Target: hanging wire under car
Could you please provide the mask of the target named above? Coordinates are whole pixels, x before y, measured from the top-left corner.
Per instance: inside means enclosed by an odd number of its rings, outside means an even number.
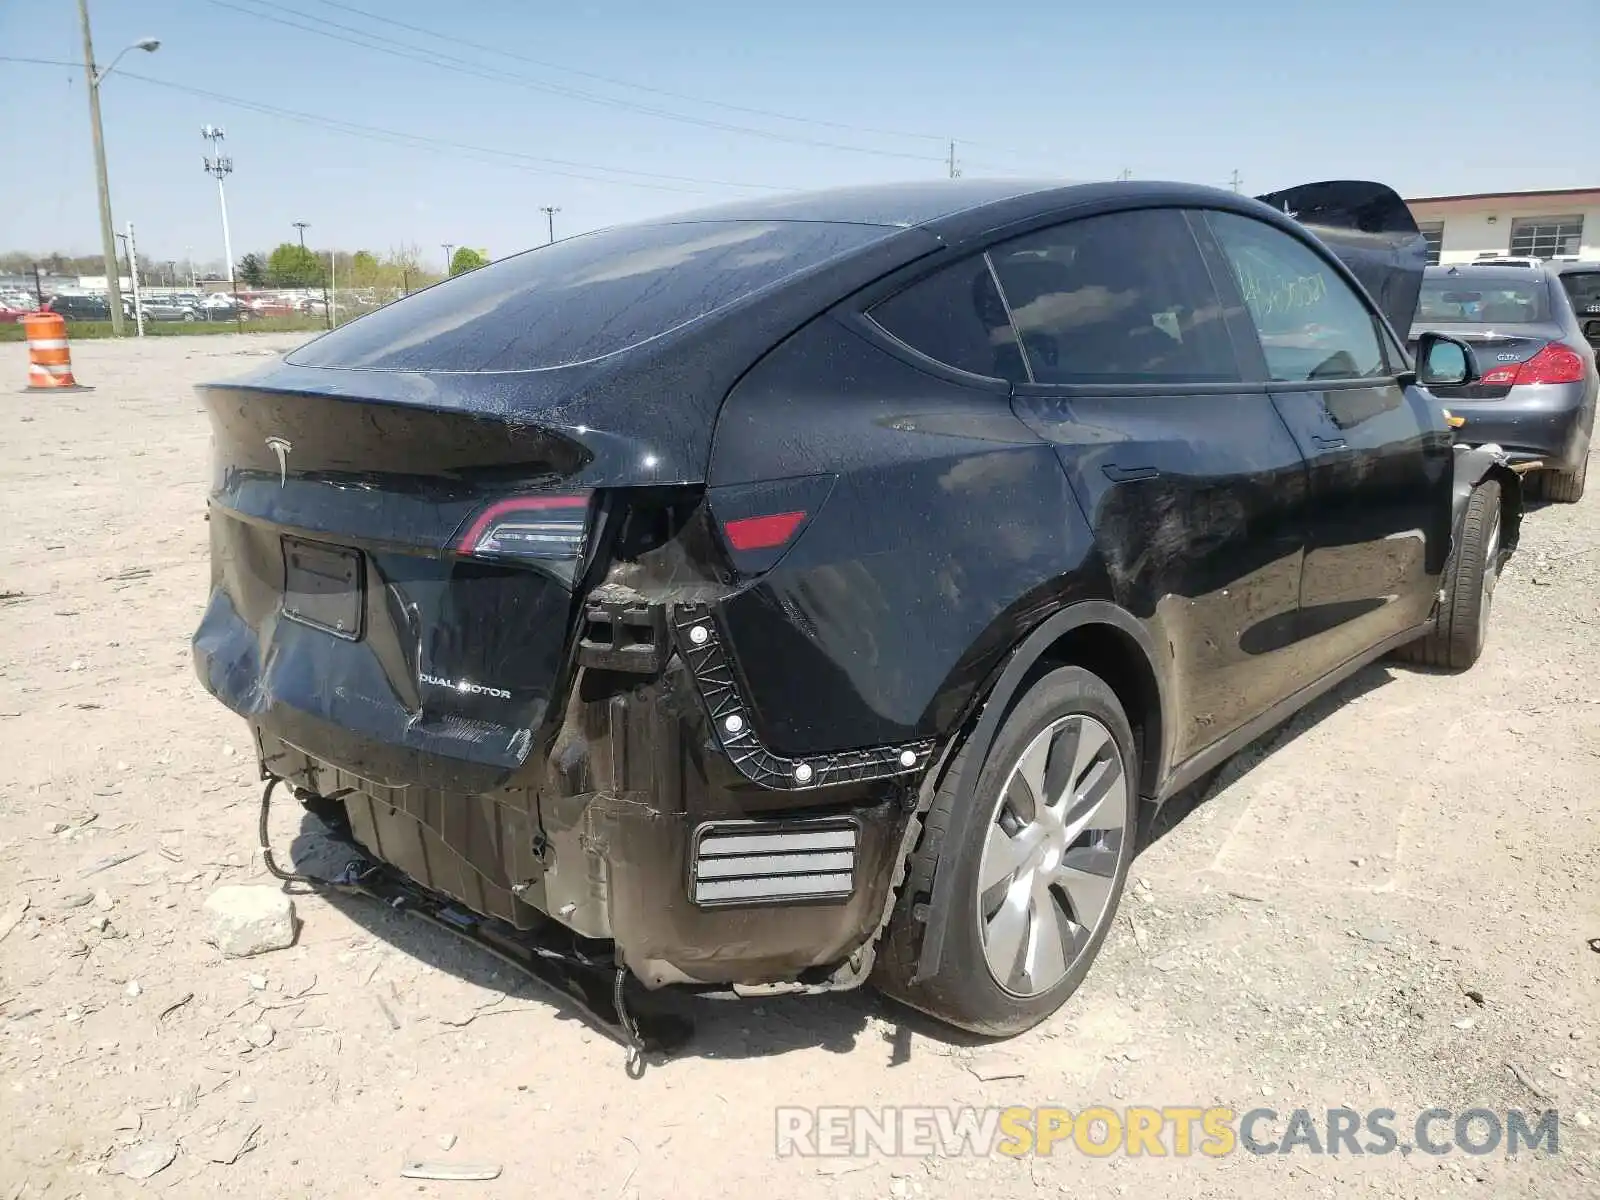
[[[271,875],[287,884],[301,884],[308,887],[331,886],[332,882],[284,870],[276,864],[270,845],[269,822],[270,806],[273,792],[282,779],[276,776],[270,776],[266,784],[261,799],[258,828],[260,848],[264,865]]]
[[[628,971],[617,965],[609,997],[612,1013],[605,1012],[606,992],[594,986],[596,976],[610,967],[576,951],[509,939],[502,934],[492,936],[481,917],[458,909],[382,865],[363,858],[361,848],[352,841],[350,847],[357,855],[335,879],[320,878],[282,869],[275,861],[270,846],[269,820],[271,800],[281,777],[271,776],[263,789],[258,830],[263,863],[271,876],[285,883],[301,885],[315,892],[328,891],[371,898],[453,934],[510,965],[560,999],[577,1007],[598,1029],[619,1041],[627,1049],[626,1070],[631,1079],[643,1076],[648,1052],[671,1053],[693,1036],[691,1023],[668,1013],[650,1014],[647,1029],[627,1006],[625,994]],[[303,802],[312,794],[296,790]],[[325,799],[341,799],[350,789]]]

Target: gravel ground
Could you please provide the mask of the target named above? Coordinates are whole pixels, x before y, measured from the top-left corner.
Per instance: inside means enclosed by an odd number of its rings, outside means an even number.
[[[1477,669],[1459,677],[1374,665],[1232,763],[1167,815],[1089,982],[1054,1020],[1009,1044],[976,1047],[870,994],[695,1007],[700,1032],[686,1054],[630,1080],[618,1049],[473,949],[368,902],[297,898],[302,927],[293,948],[230,961],[205,942],[204,900],[218,885],[268,882],[254,853],[257,787],[246,729],[195,682],[187,642],[205,596],[207,433],[190,385],[249,368],[291,340],[238,335],[75,346],[76,372],[95,392],[58,397],[23,396],[24,348],[0,345],[0,528],[0,964],[0,1196],[417,1196],[637,1198],[769,1194],[798,1198],[1109,1196],[1327,1197],[1365,1188],[1388,1197],[1600,1195],[1600,954],[1587,943],[1600,936],[1600,499],[1534,511],[1497,595],[1491,646]],[[1059,1105],[1074,1111],[1095,1104],[1396,1110],[1402,1132],[1423,1108],[1560,1111],[1559,1153],[1087,1157],[1068,1146],[1048,1156],[777,1158],[774,1105]],[[494,1181],[441,1183],[401,1178],[414,1160],[499,1167]],[[282,805],[273,837],[302,861],[316,849],[315,824]]]

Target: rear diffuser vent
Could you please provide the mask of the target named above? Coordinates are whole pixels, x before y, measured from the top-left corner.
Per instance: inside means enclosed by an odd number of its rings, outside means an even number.
[[[850,818],[827,818],[815,820],[710,822],[695,831],[690,870],[691,898],[701,906],[776,904],[845,900],[852,894],[859,836],[859,825]]]

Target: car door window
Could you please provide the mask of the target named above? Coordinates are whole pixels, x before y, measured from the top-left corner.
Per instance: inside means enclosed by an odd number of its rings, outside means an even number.
[[[1068,222],[997,246],[989,254],[1036,384],[1132,384],[1231,382],[1241,378],[1221,302],[1184,213],[1173,208],[1117,212]]]
[[[868,314],[874,322],[898,340],[924,356],[971,374],[1020,382],[1027,376],[1015,335],[986,258],[982,254],[941,269],[875,306]]]
[[[1264,222],[1232,213],[1212,212],[1207,217],[1232,271],[1258,335],[1271,382],[1314,382],[1378,377],[1388,372],[1374,314],[1364,300],[1321,255],[1294,237]]]

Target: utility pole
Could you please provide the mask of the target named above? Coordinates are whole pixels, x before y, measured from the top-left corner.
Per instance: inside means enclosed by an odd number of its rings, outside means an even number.
[[[441,243],[445,259],[445,275],[448,279],[450,275],[452,264],[452,254],[455,247],[454,243]]]
[[[207,125],[202,127],[202,136],[212,143],[213,154],[204,159],[204,170],[217,179],[227,275],[231,290],[236,294],[237,288],[228,223],[224,180],[233,170],[232,158],[221,154],[221,144],[225,138],[225,132],[221,127]]]
[[[108,300],[113,336],[123,335],[120,281],[117,266],[117,246],[112,216],[99,95],[100,86],[127,50],[137,48],[151,53],[160,47],[157,39],[145,38],[123,49],[103,72],[95,67],[87,0],[77,0],[82,36],[83,52],[96,172],[103,255],[107,276]]]
[[[1131,180],[1132,174],[1131,169],[1124,168],[1118,177],[1118,181],[1127,181]]]
[[[553,220],[555,214],[563,210],[558,206],[541,206],[541,211],[547,216],[547,223],[548,237],[547,244],[553,244],[554,239]]]
[[[948,166],[948,178],[953,179],[960,177],[961,172],[956,163],[956,142],[952,139],[949,143]]]
[[[1242,180],[1239,172],[1236,168],[1232,173],[1230,180],[1230,185],[1233,191],[1237,193],[1241,190]]]
[[[36,261],[33,265],[33,272],[37,304],[40,309],[43,309],[44,303],[39,267]]]
[[[301,262],[303,265],[306,251],[304,230],[309,227],[309,223],[304,221],[296,221],[291,224],[297,231],[299,239],[299,245],[302,252]],[[303,286],[309,286],[308,279]],[[326,293],[323,298],[326,300]]]
[[[144,322],[136,256],[137,252],[133,224],[129,221],[126,226],[126,233],[115,235],[123,240],[128,259],[137,336],[142,338],[144,334]]]

